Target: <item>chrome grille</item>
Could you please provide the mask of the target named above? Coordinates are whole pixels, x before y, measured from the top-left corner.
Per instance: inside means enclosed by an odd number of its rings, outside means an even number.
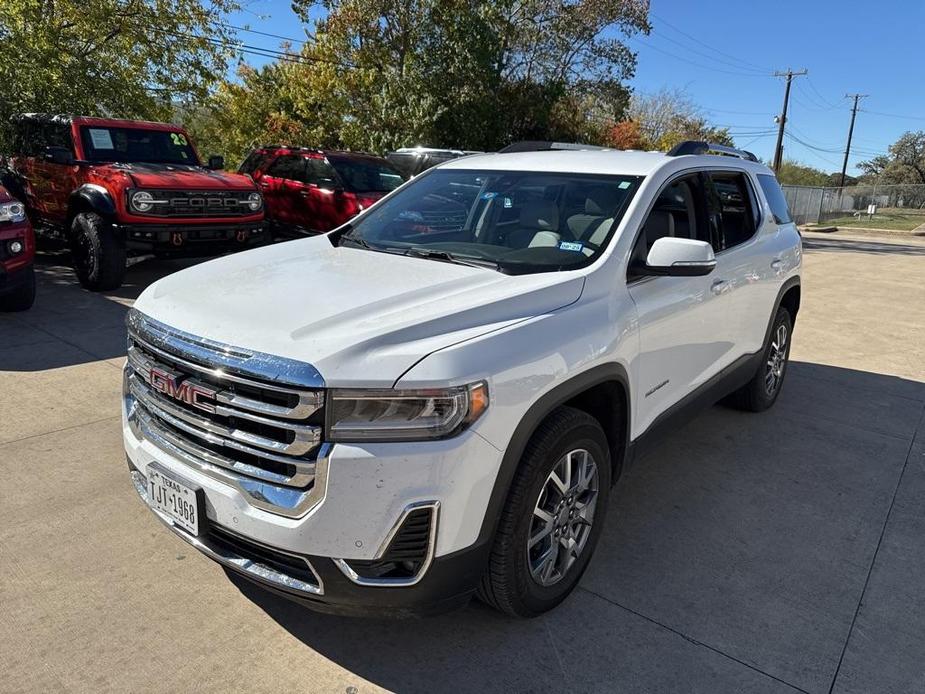
[[[128,347],[124,392],[129,420],[137,435],[211,475],[238,486],[253,505],[293,517],[305,512],[317,495],[312,493],[316,484],[318,458],[322,443],[324,392],[322,379],[310,365],[222,345],[174,330],[133,310],[129,316]]]

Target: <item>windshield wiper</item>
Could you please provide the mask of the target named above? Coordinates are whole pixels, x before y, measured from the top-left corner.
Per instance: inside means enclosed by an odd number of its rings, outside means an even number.
[[[500,272],[501,265],[496,261],[476,256],[461,256],[442,250],[423,247],[413,247],[408,249],[404,253],[405,255],[442,261],[473,267],[486,268],[490,268]]]

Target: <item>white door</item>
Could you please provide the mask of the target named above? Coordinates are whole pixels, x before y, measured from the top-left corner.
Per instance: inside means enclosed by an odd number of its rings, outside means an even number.
[[[703,181],[698,173],[671,181],[660,192],[637,240],[632,256],[628,290],[636,306],[639,324],[640,349],[634,364],[636,415],[633,422],[633,437],[638,436],[663,412],[691,393],[721,370],[732,350],[732,329],[728,324],[732,283],[719,272],[721,263],[712,274],[698,277],[633,277],[632,267],[643,262],[650,246],[658,237],[669,236],[709,240],[709,223]]]

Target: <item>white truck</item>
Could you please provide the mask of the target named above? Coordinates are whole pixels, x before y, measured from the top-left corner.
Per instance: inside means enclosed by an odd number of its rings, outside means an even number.
[[[774,175],[747,152],[686,141],[667,154],[590,149],[479,155],[448,162],[419,175],[334,232],[224,257],[162,278],[142,293],[130,314],[123,402],[124,440],[131,477],[140,496],[176,534],[208,556],[260,585],[319,610],[354,613],[428,613],[452,608],[476,595],[504,612],[523,617],[538,615],[566,599],[588,565],[601,532],[612,485],[643,448],[676,427],[679,418],[724,398],[747,410],[761,411],[775,403],[785,376],[793,326],[800,306],[801,240]]]

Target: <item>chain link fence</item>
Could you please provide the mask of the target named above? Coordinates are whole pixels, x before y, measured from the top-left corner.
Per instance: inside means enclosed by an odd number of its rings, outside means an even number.
[[[796,224],[827,223],[837,221],[846,226],[875,226],[887,223],[887,228],[912,229],[925,223],[925,184],[903,184],[899,185],[863,185],[840,187],[818,187],[785,185],[781,186]],[[870,205],[876,205],[876,213],[871,217],[867,214]]]

